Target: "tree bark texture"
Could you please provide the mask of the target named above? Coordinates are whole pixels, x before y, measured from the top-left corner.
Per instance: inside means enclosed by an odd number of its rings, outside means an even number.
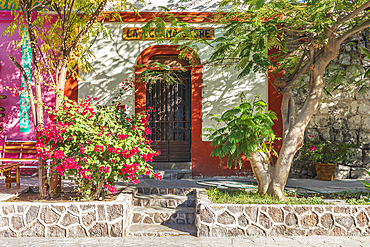
[[[61,193],[61,178],[60,174],[57,173],[53,170],[51,170],[50,173],[49,190],[49,196],[53,197],[55,196],[59,196]],[[56,159],[53,159],[53,166],[51,167],[55,167],[56,165]]]
[[[277,160],[275,164],[269,164],[267,165],[256,153],[251,160],[251,164],[257,180],[259,192],[262,194],[267,193],[282,200],[285,200],[284,191],[293,159],[297,151],[302,147],[304,138],[304,133],[307,126],[314,113],[318,107],[325,84],[323,76],[324,72],[330,61],[338,56],[340,44],[333,32],[330,36],[327,45],[321,48],[320,56],[308,62],[310,66],[310,81],[308,85],[309,92],[305,104],[296,119],[294,119],[294,102],[291,91],[291,87],[294,82],[288,80],[286,83],[278,82],[283,86],[279,89],[283,96],[281,109],[282,113],[283,129],[283,143]],[[315,57],[315,53],[311,53],[311,57]],[[296,73],[302,73],[298,69]],[[308,69],[305,65],[303,69]]]
[[[43,198],[47,196],[48,187],[47,178],[47,172],[46,163],[42,158],[38,158],[39,165],[38,170],[39,189],[39,194],[40,192],[41,197],[44,197]]]

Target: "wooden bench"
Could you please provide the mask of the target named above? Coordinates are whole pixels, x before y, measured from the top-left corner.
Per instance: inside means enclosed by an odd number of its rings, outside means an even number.
[[[0,145],[0,150],[2,150],[2,156],[0,159],[1,164],[0,165],[0,173],[3,173],[5,176],[6,188],[11,188],[11,183],[17,183],[17,188],[20,188],[20,175],[19,168],[37,168],[37,165],[28,166],[23,164],[28,163],[34,163],[39,161],[35,156],[37,152],[36,149],[36,141],[29,141],[7,140],[5,136],[4,145],[2,148]],[[16,169],[16,177],[14,178],[11,177],[11,169]],[[23,158],[22,155],[24,154],[29,154],[34,157],[28,158]],[[9,154],[15,155],[18,157],[5,157],[10,155]]]

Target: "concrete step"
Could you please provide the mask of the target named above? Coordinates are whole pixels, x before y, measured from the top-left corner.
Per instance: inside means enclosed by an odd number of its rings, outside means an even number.
[[[149,164],[152,166],[154,170],[191,170],[192,168],[192,163],[190,162],[153,162]]]
[[[185,196],[181,195],[159,194],[149,194],[137,193],[134,198],[134,206],[143,207],[147,207],[156,206],[172,208],[183,207],[195,207],[195,195],[189,195]]]
[[[132,223],[137,224],[166,224],[170,225],[181,224],[185,224],[194,225],[195,221],[195,207],[187,207],[171,208],[155,206],[150,207],[134,207],[133,212]]]
[[[153,237],[174,236],[188,235],[192,235],[195,236],[196,234],[196,228],[195,226],[183,225],[167,225],[137,224],[133,224],[129,227],[128,231],[127,236],[144,237],[148,236]]]
[[[162,173],[163,177],[163,179],[191,179],[192,177],[192,170],[186,169],[182,169],[180,170],[155,170],[155,172],[159,172]]]
[[[160,194],[179,195],[184,195],[182,196],[190,195],[194,194],[194,189],[190,188],[184,188],[184,186],[181,187],[183,188],[170,188],[167,186],[163,188],[157,187],[158,188],[152,187],[137,187],[137,193],[152,194]],[[140,186],[140,185],[141,184],[137,185]]]
[[[192,170],[185,169],[179,170],[162,170],[154,169],[155,174],[156,173],[160,173],[162,174],[162,178],[167,180],[168,179],[191,179],[192,177]],[[145,175],[144,175],[139,175],[140,180],[141,179],[145,179],[149,177]]]

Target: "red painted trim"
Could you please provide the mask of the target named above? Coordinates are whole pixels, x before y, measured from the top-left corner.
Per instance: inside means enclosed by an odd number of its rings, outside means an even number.
[[[146,65],[150,58],[157,55],[177,55],[182,51],[177,49],[180,46],[166,45],[155,45],[149,47],[142,51],[137,60],[137,65],[142,65],[142,64]],[[135,113],[137,113],[144,110],[146,106],[146,87],[145,83],[136,83],[135,90]],[[135,66],[135,77],[137,78],[139,74],[146,70],[148,67],[141,67]],[[194,66],[196,67],[191,67],[191,71],[192,71],[200,67],[198,66]],[[200,63],[200,60],[197,61]]]
[[[170,15],[178,18],[179,21],[183,21],[191,23],[206,22],[214,22],[216,21],[211,19],[218,13],[210,12],[170,12],[166,13],[156,12],[141,12],[138,14],[134,12],[120,12],[118,17],[116,12],[104,12],[103,15],[99,15],[97,19],[100,22],[104,20],[104,22],[147,22],[156,17],[162,17],[166,22],[166,17]]]
[[[78,80],[75,78],[69,77],[71,78],[68,78],[65,84],[64,94],[70,99],[76,101],[78,101]]]
[[[137,60],[137,65],[142,65],[142,64],[146,65],[150,58],[157,55],[178,55],[181,51],[182,50],[178,50],[179,45],[155,45],[147,48],[140,54]],[[137,69],[143,71],[147,68],[136,68],[135,66],[135,72]],[[198,62],[200,65],[200,60],[198,57]],[[190,55],[188,59],[191,59]]]
[[[274,75],[269,70],[268,75],[268,109],[275,112],[277,116],[278,120],[273,122],[276,124],[273,126],[273,130],[278,138],[283,136],[283,124],[281,110],[282,99],[282,95],[277,92],[274,86],[275,77],[278,78],[282,76],[283,74],[281,70],[281,72]],[[280,150],[282,145],[282,140],[278,141],[275,141],[274,145],[274,149],[279,153]],[[268,52],[269,55],[278,53],[279,49],[273,48]],[[276,58],[272,58],[272,62],[276,62],[275,61]]]

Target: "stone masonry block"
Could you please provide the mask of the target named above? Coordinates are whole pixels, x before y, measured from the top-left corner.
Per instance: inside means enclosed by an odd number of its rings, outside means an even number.
[[[52,224],[57,222],[59,218],[59,215],[58,215],[54,212],[48,207],[42,207],[40,215],[40,219],[46,224]]]
[[[322,215],[320,219],[320,222],[322,226],[329,229],[330,227],[331,229],[334,224],[334,220],[332,215],[327,213],[327,214]]]
[[[119,218],[123,216],[123,210],[122,205],[118,204],[115,205],[107,206],[107,217],[108,221],[112,221]]]
[[[20,228],[24,227],[23,219],[21,215],[20,217],[19,215],[17,216],[12,216],[11,219],[11,225],[14,229],[18,231]]]
[[[35,219],[38,215],[40,207],[38,206],[31,206],[27,212],[26,215],[26,224],[28,224]]]
[[[7,206],[3,206],[2,209],[4,215],[8,215],[14,213],[15,211],[13,206],[9,205]]]
[[[96,223],[93,227],[89,229],[89,233],[90,237],[107,237],[108,235],[108,227],[106,223]]]
[[[205,223],[214,223],[214,219],[215,217],[214,213],[210,211],[207,207],[204,207],[204,208],[200,210],[200,220]]]
[[[74,216],[69,213],[66,213],[61,220],[61,225],[66,227],[71,225],[79,223],[79,221],[78,217]]]
[[[271,225],[271,220],[264,214],[261,213],[259,216],[258,222],[259,224],[260,225],[266,229],[269,229],[270,228],[272,224]]]
[[[284,219],[283,215],[283,211],[279,208],[275,207],[269,207],[268,209],[268,213],[272,220],[276,223],[282,223]]]
[[[66,237],[66,230],[58,226],[54,225],[52,226],[47,226],[46,229],[46,237]]]
[[[20,236],[25,237],[45,237],[45,226],[44,226],[38,221],[36,221],[31,224],[25,229],[20,233]]]
[[[80,238],[87,237],[86,231],[79,225],[76,226],[75,226],[68,228],[68,230],[67,237],[72,238]]]
[[[340,225],[344,227],[348,231],[353,227],[355,222],[354,221],[353,217],[349,216],[336,216],[335,219],[336,222]]]
[[[336,166],[335,173],[334,177],[340,179],[349,179],[350,177],[350,167],[342,165],[337,164],[339,165]]]
[[[226,211],[221,214],[217,216],[217,221],[218,223],[226,225],[233,224],[235,223],[235,218],[228,212]]]
[[[116,223],[111,225],[110,228],[110,236],[113,237],[122,237],[123,235],[123,225],[121,221],[120,221]]]
[[[363,168],[351,167],[351,174],[350,172],[351,179],[369,179],[370,177],[367,173],[365,169]]]

